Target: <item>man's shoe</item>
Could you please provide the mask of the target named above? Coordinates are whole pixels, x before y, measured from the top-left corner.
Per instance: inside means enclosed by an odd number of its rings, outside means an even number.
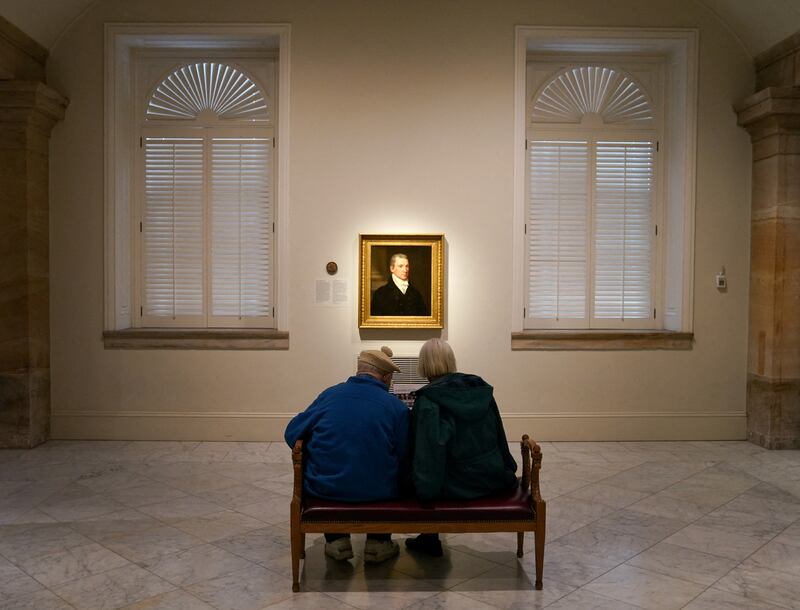
[[[414,538],[405,538],[405,544],[408,549],[413,551],[426,554],[433,557],[441,557],[443,553],[441,542],[437,535],[431,535],[421,534]]]
[[[325,555],[336,560],[346,560],[350,559],[354,556],[351,544],[351,541],[349,537],[337,538],[332,542],[326,542],[325,547]]]
[[[389,540],[383,540],[367,539],[364,551],[364,559],[365,563],[380,563],[398,555],[399,553],[399,546],[395,541]]]

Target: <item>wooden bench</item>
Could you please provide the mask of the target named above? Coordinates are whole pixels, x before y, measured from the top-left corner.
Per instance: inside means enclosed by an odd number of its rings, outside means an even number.
[[[305,534],[311,533],[472,533],[517,532],[517,557],[523,557],[524,532],[534,532],[536,573],[535,588],[541,591],[545,539],[546,505],[540,494],[539,477],[542,456],[540,447],[525,434],[521,440],[522,462],[522,474],[518,487],[509,493],[468,501],[447,501],[421,502],[415,498],[401,498],[384,502],[345,503],[328,501],[306,495],[303,491],[303,440],[298,440],[293,449],[294,487],[291,505],[291,556],[294,593],[299,591],[299,560],[305,557]]]

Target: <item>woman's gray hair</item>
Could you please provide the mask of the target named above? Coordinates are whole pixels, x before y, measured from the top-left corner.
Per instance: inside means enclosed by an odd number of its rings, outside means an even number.
[[[455,358],[453,350],[447,342],[441,339],[435,338],[425,342],[420,350],[417,370],[419,375],[431,380],[457,371]]]

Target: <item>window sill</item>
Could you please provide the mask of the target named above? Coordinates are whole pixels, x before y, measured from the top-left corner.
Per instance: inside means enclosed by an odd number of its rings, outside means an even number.
[[[693,333],[657,330],[626,331],[622,330],[528,330],[511,334],[511,349],[517,351],[532,350],[692,350]]]
[[[289,333],[272,329],[137,329],[103,331],[103,340],[105,349],[179,349],[202,350],[289,350]]]

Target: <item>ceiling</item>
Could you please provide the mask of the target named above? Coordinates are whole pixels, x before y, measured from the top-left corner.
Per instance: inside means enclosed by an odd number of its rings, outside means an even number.
[[[721,20],[739,40],[749,55],[754,56],[794,33],[800,30],[800,0],[694,0]],[[28,34],[46,48],[51,49],[65,30],[86,10],[100,0],[0,0],[0,14]]]

